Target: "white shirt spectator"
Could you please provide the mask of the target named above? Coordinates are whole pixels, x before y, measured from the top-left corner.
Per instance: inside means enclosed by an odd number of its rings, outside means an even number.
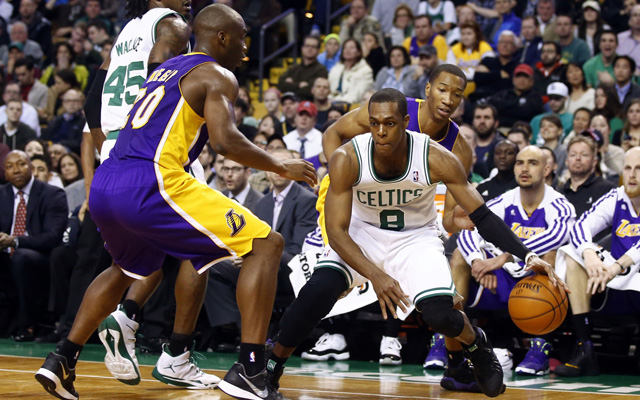
[[[319,154],[322,150],[322,132],[314,128],[312,128],[304,137],[306,140],[304,144],[305,147],[304,152],[304,158],[310,158]],[[288,149],[297,151],[301,153],[301,145],[300,136],[296,129],[285,136],[283,139]]]
[[[40,137],[41,133],[39,122],[38,114],[35,108],[31,105],[23,101],[22,103],[23,107],[22,114],[19,121],[27,125],[35,131],[38,137]],[[0,106],[0,125],[5,124],[7,120],[6,109],[6,105]]]

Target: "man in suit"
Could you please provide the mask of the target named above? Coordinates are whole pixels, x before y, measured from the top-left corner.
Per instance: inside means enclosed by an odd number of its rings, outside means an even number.
[[[245,207],[253,211],[256,203],[264,196],[253,189],[252,189],[248,183],[248,179],[251,174],[251,169],[236,162],[230,159],[224,159],[219,173],[221,174],[224,180],[226,189],[222,190],[222,193],[226,196],[232,198]]]
[[[29,341],[34,339],[33,330],[37,315],[37,302],[41,297],[33,294],[46,293],[49,283],[47,278],[49,266],[49,255],[52,249],[60,244],[67,222],[68,207],[64,191],[34,179],[31,164],[27,154],[22,151],[11,151],[5,160],[5,172],[8,183],[0,188],[0,286],[0,292],[9,298],[17,296],[18,330],[14,337],[15,341]]]

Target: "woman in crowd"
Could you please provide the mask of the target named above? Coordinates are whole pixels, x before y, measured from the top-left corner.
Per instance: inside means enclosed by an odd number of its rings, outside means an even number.
[[[324,51],[318,55],[317,60],[328,69],[326,70],[329,71],[340,61],[341,49],[341,43],[339,35],[332,33],[325,37],[324,42]]]
[[[60,158],[59,163],[60,175],[63,183],[65,187],[78,180],[83,179],[83,175],[80,158],[76,154],[72,153],[67,153]]]
[[[495,55],[489,43],[484,41],[480,25],[474,21],[468,21],[461,24],[460,29],[460,41],[451,47],[447,55],[447,63],[456,65],[467,75],[468,83],[465,92],[465,97],[475,90],[475,84],[473,80],[476,68],[484,57],[491,57]]]
[[[609,131],[612,133],[623,128],[623,123],[619,116],[621,112],[621,106],[615,87],[609,84],[601,84],[596,88],[595,95],[595,106],[594,113],[603,114],[609,120],[610,126]],[[608,140],[612,139],[610,136]]]
[[[256,146],[257,146],[261,148],[262,150],[266,150],[267,142],[267,136],[263,133],[258,132],[254,137],[253,142]]]
[[[72,70],[68,69],[62,69],[55,72],[54,79],[55,83],[49,90],[49,94],[47,100],[47,105],[44,114],[44,119],[49,120],[58,115],[62,115],[64,111],[61,99],[64,93],[71,89],[80,89],[76,76]]]
[[[406,38],[413,36],[413,13],[410,7],[406,3],[401,3],[396,8],[394,12],[393,25],[388,35],[392,46],[401,46]]]
[[[89,70],[83,65],[77,64],[73,61],[75,58],[75,54],[71,45],[67,42],[61,42],[56,45],[54,54],[55,54],[53,61],[43,72],[40,81],[50,87],[52,87],[55,83],[55,76],[57,71],[65,69],[72,70],[80,87],[81,91],[85,90],[87,86],[89,77]]]
[[[640,99],[633,99],[630,103],[625,116],[624,126],[622,130],[615,132],[612,143],[616,144],[620,143],[622,147],[625,151],[632,147],[640,145]]]
[[[412,79],[413,67],[410,65],[411,61],[407,50],[402,46],[394,46],[389,50],[388,62],[389,66],[382,68],[378,74],[377,74],[373,89],[375,91],[385,88],[392,88],[405,93],[405,90]]]
[[[591,0],[589,1],[585,1],[582,5],[582,17],[580,18],[575,30],[574,35],[579,38],[586,41],[592,56],[600,52],[598,41],[603,30],[607,29],[611,29],[609,25],[605,24],[601,16],[600,9],[600,5],[598,1]]]
[[[257,134],[261,134],[265,135],[267,139],[275,135],[283,138],[283,133],[282,124],[275,116],[271,114],[266,114],[260,122],[258,126],[258,130]]]
[[[281,94],[279,90],[275,88],[270,88],[265,91],[263,98],[263,102],[266,109],[267,113],[276,117],[280,122],[284,122],[284,116],[281,109]]]
[[[575,135],[578,135],[589,128],[591,120],[591,115],[592,111],[586,108],[578,108],[573,114],[573,130],[563,139],[563,143],[567,144]]]
[[[47,148],[46,143],[37,139],[35,139],[28,142],[25,146],[25,151],[30,159],[35,155],[42,155],[47,154]]]
[[[381,69],[388,65],[384,50],[378,41],[377,36],[372,33],[365,33],[363,37],[362,46],[362,54],[366,61],[369,65],[373,71],[373,75],[375,78]]]
[[[598,130],[602,134],[603,144],[599,148],[599,152],[601,155],[601,160],[600,167],[604,177],[617,183],[618,178],[622,172],[624,161],[624,150],[620,147],[609,143],[610,131],[610,122],[605,115],[596,113],[593,116],[591,121],[590,128]]]
[[[574,114],[577,109],[582,108],[586,108],[592,111],[595,107],[595,89],[587,87],[587,85],[582,68],[575,63],[571,62],[566,67],[562,81],[566,83],[569,89],[570,94],[565,103],[565,112]]]
[[[359,42],[353,39],[347,39],[343,45],[339,63],[334,66],[329,73],[329,78],[331,89],[331,101],[339,100],[351,103],[357,103],[361,98],[365,91],[369,89],[373,84],[373,71],[364,59],[362,55],[362,49]]]

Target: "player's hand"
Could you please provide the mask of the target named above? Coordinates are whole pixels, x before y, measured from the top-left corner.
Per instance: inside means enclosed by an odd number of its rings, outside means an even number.
[[[615,263],[604,267],[599,275],[593,277],[589,277],[587,284],[587,292],[594,296],[598,292],[603,292],[606,288],[607,283],[611,281],[620,271],[620,266]]]
[[[471,271],[472,275],[476,281],[480,282],[482,278],[492,271],[502,268],[502,266],[505,264],[501,262],[498,257],[494,257],[486,260],[482,259],[477,259],[472,262]]]
[[[398,282],[383,271],[379,270],[370,279],[379,301],[380,308],[384,319],[388,319],[387,312],[387,307],[395,320],[397,319],[396,306],[400,307],[404,313],[408,312],[406,307],[410,305],[408,297],[403,291]]]
[[[453,223],[455,228],[461,230],[472,230],[475,226],[475,225],[461,206],[455,205],[453,212]]]
[[[477,282],[485,288],[489,290],[492,294],[496,294],[497,284],[497,277],[496,275],[491,273],[492,274],[486,274]]]
[[[312,187],[317,184],[317,175],[315,169],[311,163],[305,160],[297,159],[291,159],[289,160],[283,160],[282,162],[286,170],[284,174],[280,174],[285,178],[298,181],[303,181],[307,183]]]
[[[595,279],[601,275],[605,274],[605,265],[598,255],[593,249],[588,249],[583,252],[584,265],[588,275],[589,279]]]
[[[572,293],[568,286],[556,273],[554,267],[545,261],[540,258],[536,255],[533,256],[529,257],[528,261],[525,267],[526,270],[533,270],[540,274],[547,275],[552,285],[561,289],[568,293]]]

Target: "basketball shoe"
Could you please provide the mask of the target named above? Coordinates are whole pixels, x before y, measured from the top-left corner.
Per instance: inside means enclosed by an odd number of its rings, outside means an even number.
[[[73,385],[76,376],[75,369],[69,369],[66,357],[55,353],[51,352],[47,357],[41,368],[37,372],[35,376],[36,380],[41,384],[48,393],[60,399],[76,400],[79,399],[79,395],[76,391]]]
[[[115,378],[124,383],[130,385],[137,385],[140,381],[140,375],[138,362],[135,351],[136,334],[139,324],[129,318],[120,304],[118,308],[113,312],[99,325],[98,332],[99,337],[106,350],[106,354],[104,360],[106,366],[109,371]]]
[[[347,348],[346,340],[342,334],[332,334],[326,333],[320,337],[313,348],[301,354],[301,358],[305,360],[318,361],[326,361],[330,359],[333,359],[337,361],[347,360],[350,358],[350,354]]]
[[[214,389],[219,384],[220,380],[217,376],[203,372],[198,367],[194,356],[204,357],[192,351],[195,345],[194,341],[191,351],[187,351],[177,356],[172,355],[167,344],[163,345],[163,351],[151,375],[158,380],[169,385],[183,387],[189,389]]]
[[[461,391],[481,393],[475,378],[472,365],[465,359],[459,366],[451,368],[448,364],[445,368],[444,374],[440,384],[442,388],[452,391]]]
[[[447,364],[447,356],[444,338],[444,335],[437,333],[433,335],[432,345],[427,356],[423,365],[423,368],[428,369],[444,369]]]
[[[402,364],[401,352],[402,346],[397,337],[393,337],[383,336],[381,341],[380,348],[380,352],[379,365],[389,365],[396,366]]]
[[[599,374],[599,368],[596,360],[595,353],[593,349],[593,345],[591,341],[586,341],[579,343],[570,361],[562,365],[558,365],[555,370],[555,373],[560,376],[572,377],[585,376],[594,376]]]
[[[470,360],[473,365],[473,372],[478,386],[482,392],[489,397],[495,397],[503,393],[506,387],[503,382],[503,371],[499,361],[492,348],[483,330],[475,327],[476,337],[473,344],[469,346],[465,346],[464,353],[466,358]]]
[[[530,375],[541,376],[549,373],[549,352],[551,349],[551,345],[542,338],[534,338],[531,342],[531,346],[522,362],[516,367],[516,375]]]
[[[268,373],[266,369],[254,376],[248,376],[243,365],[236,362],[228,372],[219,385],[220,390],[226,394],[237,399],[254,400],[284,400],[283,396],[277,391],[278,381],[281,373],[276,377],[272,375],[268,377]]]

